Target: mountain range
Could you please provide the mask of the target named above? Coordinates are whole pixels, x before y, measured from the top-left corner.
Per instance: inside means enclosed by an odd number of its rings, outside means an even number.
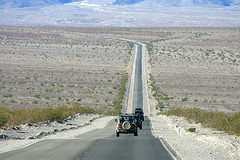
[[[172,1],[166,0],[150,0],[152,1],[144,0],[116,0],[113,4],[123,5],[136,4],[145,1],[147,1],[153,4],[159,4],[165,6],[204,6],[202,5],[206,6],[209,5],[214,6],[212,5],[219,6],[230,6],[239,4],[239,1],[233,0],[170,0]]]
[[[172,1],[166,0],[116,0],[112,2],[111,0],[109,1],[104,1],[108,3],[105,4],[120,5],[129,5],[138,4],[142,2],[143,2],[147,3],[151,5],[156,4],[164,6],[182,6],[180,7],[187,6],[216,6],[214,7],[221,6],[230,6],[239,5],[240,1],[238,0],[170,0]],[[80,2],[84,0],[1,0],[0,4],[0,8],[2,9],[17,8],[23,8],[28,7],[43,6],[56,5],[69,3],[76,2]]]
[[[19,8],[31,7],[40,6],[44,6],[60,4],[69,3],[74,1],[70,0],[1,0],[0,4],[0,8],[2,9]]]
[[[123,27],[127,26],[131,27],[162,26],[240,26],[240,0],[161,0],[1,0],[0,5],[0,25],[22,25],[45,26],[119,26]]]

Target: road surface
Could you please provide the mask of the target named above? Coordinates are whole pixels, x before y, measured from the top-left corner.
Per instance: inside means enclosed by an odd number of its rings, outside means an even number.
[[[135,68],[134,86],[133,97],[132,107],[133,109],[136,108],[143,108],[143,92],[142,75],[142,45],[138,44],[136,44],[138,49],[137,50],[137,54]]]
[[[22,149],[1,154],[0,157],[1,160],[121,160],[125,159],[130,160],[160,160],[173,160],[172,156],[168,153],[159,140],[153,137],[151,131],[150,123],[147,117],[143,124],[143,129],[139,131],[139,136],[136,137],[132,134],[120,134],[120,138],[115,136],[115,130],[116,122],[113,120],[105,127],[102,129],[97,129],[91,132],[86,133],[78,136],[73,139],[52,139],[44,140]]]

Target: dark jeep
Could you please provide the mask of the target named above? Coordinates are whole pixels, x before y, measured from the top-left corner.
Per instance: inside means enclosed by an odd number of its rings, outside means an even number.
[[[133,136],[138,136],[137,123],[136,125],[137,120],[135,115],[133,114],[121,114],[121,116],[120,114],[116,120],[117,124],[116,131],[116,136],[119,137],[119,134],[127,134],[131,133],[135,135]]]
[[[134,110],[134,114],[139,117],[140,120],[144,121],[144,114],[142,108],[135,108]]]

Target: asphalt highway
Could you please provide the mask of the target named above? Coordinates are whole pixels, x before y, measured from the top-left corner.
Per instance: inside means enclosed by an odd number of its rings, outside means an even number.
[[[120,134],[120,138],[115,136],[115,132],[116,122],[113,120],[105,127],[102,129],[97,129],[87,133],[78,136],[73,139],[50,139],[41,141],[25,148],[1,154],[0,155],[0,160],[121,160],[125,159],[130,160],[171,160],[173,159],[171,155],[167,151],[160,141],[152,136],[150,124],[148,118],[146,118],[143,124],[143,129],[138,131],[140,135],[136,137],[132,134]]]
[[[159,140],[153,137],[151,131],[150,124],[148,118],[146,118],[143,125],[143,129],[139,131],[139,136],[136,137],[131,134],[120,134],[120,137],[115,137],[114,133],[112,133],[112,129],[115,128],[115,124],[107,126],[105,130],[106,131],[110,130],[110,132],[108,132],[108,136],[106,136],[106,133],[102,133],[105,138],[106,139],[100,139],[96,141],[97,145],[94,145],[92,149],[88,149],[90,150],[79,159],[88,160],[124,160],[122,159],[131,160],[160,160],[158,159],[165,160],[173,160],[172,156],[168,153]],[[95,135],[89,135],[94,137],[98,135],[98,133],[95,133]]]
[[[51,139],[43,140],[39,142],[24,148],[18,150],[12,151],[6,153],[0,154],[0,160],[124,160],[170,160],[174,159],[171,153],[164,146],[161,141],[153,136],[151,130],[150,120],[146,117],[143,123],[143,129],[138,131],[138,136],[134,136],[133,134],[120,134],[120,137],[116,137],[115,134],[116,122],[113,120],[109,122],[109,124],[102,129],[96,129],[90,132],[78,136],[73,139]],[[139,44],[136,45],[138,46],[135,75],[135,80],[133,96],[133,109],[137,107],[142,107],[143,103],[142,82],[142,46]]]
[[[135,108],[143,108],[143,93],[142,76],[142,45],[134,43],[136,44],[138,49],[137,48],[137,52],[135,71],[134,85],[133,98],[132,106],[133,110]]]

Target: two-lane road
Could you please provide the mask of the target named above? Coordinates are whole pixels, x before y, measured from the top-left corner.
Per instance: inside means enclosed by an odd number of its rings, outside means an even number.
[[[135,69],[134,84],[133,97],[132,106],[133,110],[135,108],[142,108],[143,106],[143,85],[142,81],[143,83],[142,76],[142,45],[138,44],[136,44],[137,46],[137,52],[136,52],[137,54],[135,64]]]
[[[112,128],[108,128],[111,132],[112,138],[110,135],[108,138],[102,139],[98,139],[97,141],[97,145],[95,145],[93,149],[89,150],[89,154],[88,152],[79,159],[88,160],[121,160],[125,159],[130,160],[170,160],[172,159],[172,157],[166,150],[162,145],[160,141],[152,136],[150,124],[148,119],[147,117],[143,124],[143,129],[139,131],[139,136],[136,137],[131,134],[123,135],[125,134],[120,134],[120,137],[116,138],[112,130],[115,126],[117,124],[113,124],[113,126],[109,125],[108,127],[112,126],[110,127]],[[93,136],[93,137],[99,135],[96,131],[95,135],[90,135],[90,137],[89,138]],[[107,128],[104,130],[108,132]],[[106,135],[105,132],[103,135],[107,136]]]
[[[173,160],[172,156],[168,153],[159,140],[153,137],[151,131],[150,123],[147,117],[143,124],[143,129],[139,131],[139,136],[136,137],[131,134],[126,134],[128,135],[121,134],[120,137],[115,137],[115,132],[116,122],[113,120],[105,127],[102,129],[97,129],[91,132],[86,133],[78,136],[73,139],[60,139],[44,140],[32,145],[22,149],[1,154],[0,157],[1,160],[121,160],[125,159],[130,160]]]

